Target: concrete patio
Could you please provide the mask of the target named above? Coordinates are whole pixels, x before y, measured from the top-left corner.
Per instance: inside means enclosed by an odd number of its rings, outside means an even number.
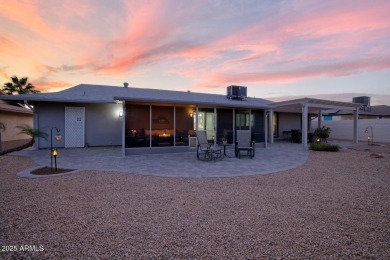
[[[198,178],[211,177],[229,177],[244,176],[273,173],[283,171],[301,166],[308,158],[309,151],[303,149],[301,145],[281,142],[268,145],[267,149],[263,148],[263,145],[257,145],[256,150],[256,155],[254,159],[244,157],[240,159],[234,158],[234,149],[226,150],[229,156],[215,162],[197,160],[195,150],[193,152],[176,154],[162,154],[134,155],[121,157],[121,147],[98,147],[63,149],[58,149],[59,155],[57,159],[58,168],[64,168],[82,170],[97,170],[130,173],[134,173],[144,175],[170,177]],[[34,168],[39,168],[45,166],[50,166],[50,151],[46,149],[41,150],[29,149],[12,153],[12,155],[28,156],[40,166]],[[38,178],[47,176],[30,175],[31,168],[18,174],[22,177]]]

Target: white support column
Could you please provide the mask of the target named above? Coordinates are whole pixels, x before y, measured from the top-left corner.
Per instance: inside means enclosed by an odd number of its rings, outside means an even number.
[[[304,149],[307,149],[308,147],[307,143],[308,125],[308,105],[307,103],[303,103],[302,106],[302,144]]]
[[[174,139],[174,148],[176,145],[176,106],[174,106],[174,128],[173,132],[174,136],[173,139],[174,137],[173,141]]]
[[[318,128],[321,128],[322,126],[322,110],[320,109],[318,113]]]
[[[267,148],[268,131],[268,122],[267,115],[268,113],[265,109],[264,111],[264,147]]]
[[[235,124],[236,126],[235,117],[236,119],[235,114],[235,108],[233,108],[233,129],[232,127],[233,133],[233,140],[232,141],[234,145],[235,143],[236,140],[235,139]]]
[[[33,111],[33,128],[35,129],[39,129],[39,115],[37,111]],[[41,148],[40,147],[40,138],[36,137],[38,138],[35,138],[35,142],[33,147],[37,149]],[[62,134],[63,136],[64,134],[64,130]]]
[[[126,129],[125,125],[126,121],[126,116],[125,101],[123,101],[122,104],[122,157],[125,157],[126,155],[126,149],[125,145],[126,141],[125,134]]]
[[[150,129],[149,139],[150,137],[149,147],[152,147],[152,105],[150,105],[150,124],[149,131]]]
[[[357,108],[354,110],[353,125],[353,141],[356,145],[358,142],[358,130],[357,132],[358,126],[358,122],[359,108]]]
[[[217,109],[218,108],[214,107],[214,145],[218,144],[217,143]]]
[[[268,126],[269,130],[268,133],[269,137],[269,141],[272,145],[274,143],[274,139],[273,126],[273,121],[274,113],[273,109],[270,109],[269,112],[269,119],[268,117],[269,121]]]
[[[195,128],[196,132],[198,129],[198,122],[199,118],[198,120],[199,114],[199,110],[197,105],[196,108],[196,113],[195,124],[196,122]]]

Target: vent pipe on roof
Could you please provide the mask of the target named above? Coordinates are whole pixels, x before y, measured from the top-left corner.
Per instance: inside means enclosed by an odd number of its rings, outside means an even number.
[[[124,87],[124,88],[128,88],[128,85],[130,85],[126,82],[123,83]]]

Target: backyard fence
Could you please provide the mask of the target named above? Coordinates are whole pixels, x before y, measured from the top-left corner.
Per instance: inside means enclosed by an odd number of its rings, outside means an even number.
[[[367,142],[368,135],[372,136],[370,126],[373,130],[373,143],[383,142],[390,143],[390,119],[359,119],[358,124],[358,140]],[[341,139],[352,140],[353,136],[353,120],[336,120],[334,121],[323,121],[322,124],[323,126],[330,127],[331,129],[330,139]],[[368,133],[365,132],[368,126]],[[315,129],[311,130],[314,131]]]

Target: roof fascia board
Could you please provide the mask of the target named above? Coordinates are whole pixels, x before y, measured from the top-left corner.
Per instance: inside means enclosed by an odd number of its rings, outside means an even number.
[[[160,103],[177,104],[186,105],[207,106],[212,106],[212,107],[216,106],[223,107],[246,108],[262,109],[266,109],[269,107],[266,105],[262,105],[264,106],[259,105],[249,104],[248,103],[244,104],[231,104],[215,102],[208,102],[196,101],[190,102],[192,101],[187,101],[168,99],[158,99],[140,98],[136,98],[120,97],[116,96],[115,95],[114,100],[122,101],[135,102],[139,102]]]
[[[269,104],[269,106],[273,108],[277,108],[296,105],[301,105],[308,104],[309,107],[313,107],[327,109],[333,109],[331,108],[340,109],[345,109],[354,110],[360,107],[361,105],[362,104],[354,103],[342,102],[317,99],[304,98],[304,99],[291,100],[279,102],[277,102]]]

